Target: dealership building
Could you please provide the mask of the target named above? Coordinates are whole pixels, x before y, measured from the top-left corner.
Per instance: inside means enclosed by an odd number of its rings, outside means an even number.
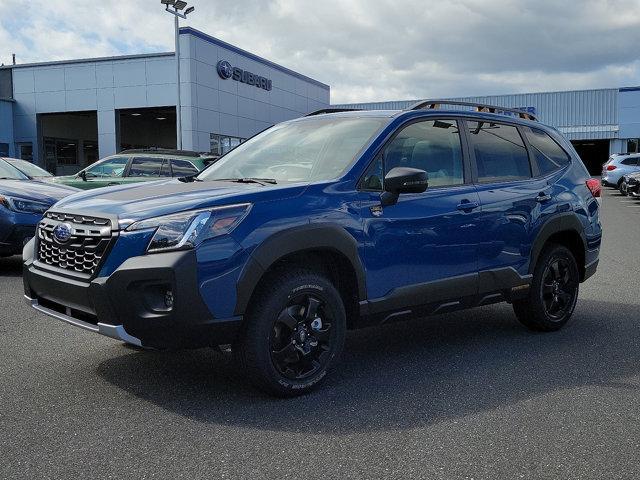
[[[130,148],[160,147],[176,148],[177,73],[174,53],[151,54],[15,65],[0,67],[0,155],[30,159],[58,175],[73,173],[99,158]],[[329,106],[329,86],[191,28],[180,28],[180,88],[182,149],[222,154],[270,125]]]
[[[31,160],[59,175],[73,173],[96,160],[124,149],[149,147],[176,148],[177,73],[174,53],[162,53],[2,66],[0,70],[0,156],[13,156]],[[183,149],[222,154],[269,125],[330,106],[330,86],[191,28],[180,28],[180,114]],[[534,93],[449,99],[525,109],[536,114],[541,122],[557,127],[573,143],[592,173],[596,174],[610,153],[640,152],[640,86],[576,91]],[[403,109],[417,100],[408,100],[333,106],[372,109]]]
[[[472,97],[449,98],[448,100],[469,102],[523,109],[535,114],[540,122],[554,126],[571,141],[592,174],[599,174],[602,165],[611,153],[640,152],[640,87],[624,87],[603,89],[534,93]],[[404,109],[420,100],[407,100],[337,105],[335,107],[391,110]]]

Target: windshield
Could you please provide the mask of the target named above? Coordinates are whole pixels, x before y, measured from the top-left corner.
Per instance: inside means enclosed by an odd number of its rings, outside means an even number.
[[[9,179],[24,180],[29,178],[20,171],[14,167],[4,160],[0,159],[0,179]]]
[[[324,181],[339,177],[352,162],[358,153],[385,123],[383,118],[346,118],[326,117],[284,123],[276,125],[238,146],[200,174],[198,180],[244,179],[273,179],[279,183]]]
[[[50,173],[28,161],[16,159],[7,159],[6,161],[10,164],[31,177],[49,177],[53,176]]]

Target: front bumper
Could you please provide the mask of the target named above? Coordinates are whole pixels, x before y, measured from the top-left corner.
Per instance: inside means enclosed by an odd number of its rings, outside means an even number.
[[[25,296],[32,307],[48,315],[78,327],[132,344],[152,348],[195,348],[234,343],[241,321],[241,317],[224,319],[214,318],[202,299],[198,288],[196,255],[194,251],[172,252],[134,257],[125,261],[109,276],[95,278],[89,281],[76,278],[62,270],[47,266],[33,260],[33,242],[26,247],[23,277]]]
[[[45,314],[62,321],[80,328],[112,338],[123,341],[130,344],[138,346],[142,346],[140,339],[128,334],[122,325],[111,325],[99,322],[95,324],[80,320],[71,316],[72,313],[70,308],[66,309],[67,313],[62,313],[52,309],[40,305],[38,300],[24,295],[27,304],[37,310]]]

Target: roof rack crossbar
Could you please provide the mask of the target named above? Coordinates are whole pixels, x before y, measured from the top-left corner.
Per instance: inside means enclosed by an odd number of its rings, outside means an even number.
[[[423,100],[408,107],[406,110],[437,109],[444,105],[474,107],[477,112],[499,113],[506,112],[516,115],[520,118],[534,121],[538,121],[536,116],[530,112],[518,109],[472,102],[457,101],[449,100]]]
[[[180,150],[163,148],[153,147],[148,148],[126,149],[118,153],[125,154],[139,154],[144,153],[155,154],[174,155],[194,157],[199,157],[204,154],[200,152],[191,151],[187,150]]]
[[[323,109],[317,110],[309,113],[304,116],[306,117],[313,116],[323,114],[333,113],[337,113],[351,111],[359,111],[362,109],[354,108],[325,108]]]

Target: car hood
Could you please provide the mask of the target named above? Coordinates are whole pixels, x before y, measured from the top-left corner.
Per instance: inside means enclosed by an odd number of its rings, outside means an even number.
[[[165,180],[99,188],[74,194],[56,204],[54,210],[62,210],[66,212],[96,216],[105,216],[118,219],[121,226],[126,226],[134,221],[188,210],[240,203],[253,203],[287,198],[300,195],[307,185],[267,185],[208,181],[186,183],[177,179]]]
[[[66,175],[62,176],[56,176],[46,177],[48,181],[53,182],[57,182],[63,180],[68,180],[76,178],[76,175]]]
[[[0,180],[0,194],[22,198],[46,203],[51,205],[65,197],[79,191],[79,189],[62,185],[55,185],[47,182],[43,182],[35,180]]]

